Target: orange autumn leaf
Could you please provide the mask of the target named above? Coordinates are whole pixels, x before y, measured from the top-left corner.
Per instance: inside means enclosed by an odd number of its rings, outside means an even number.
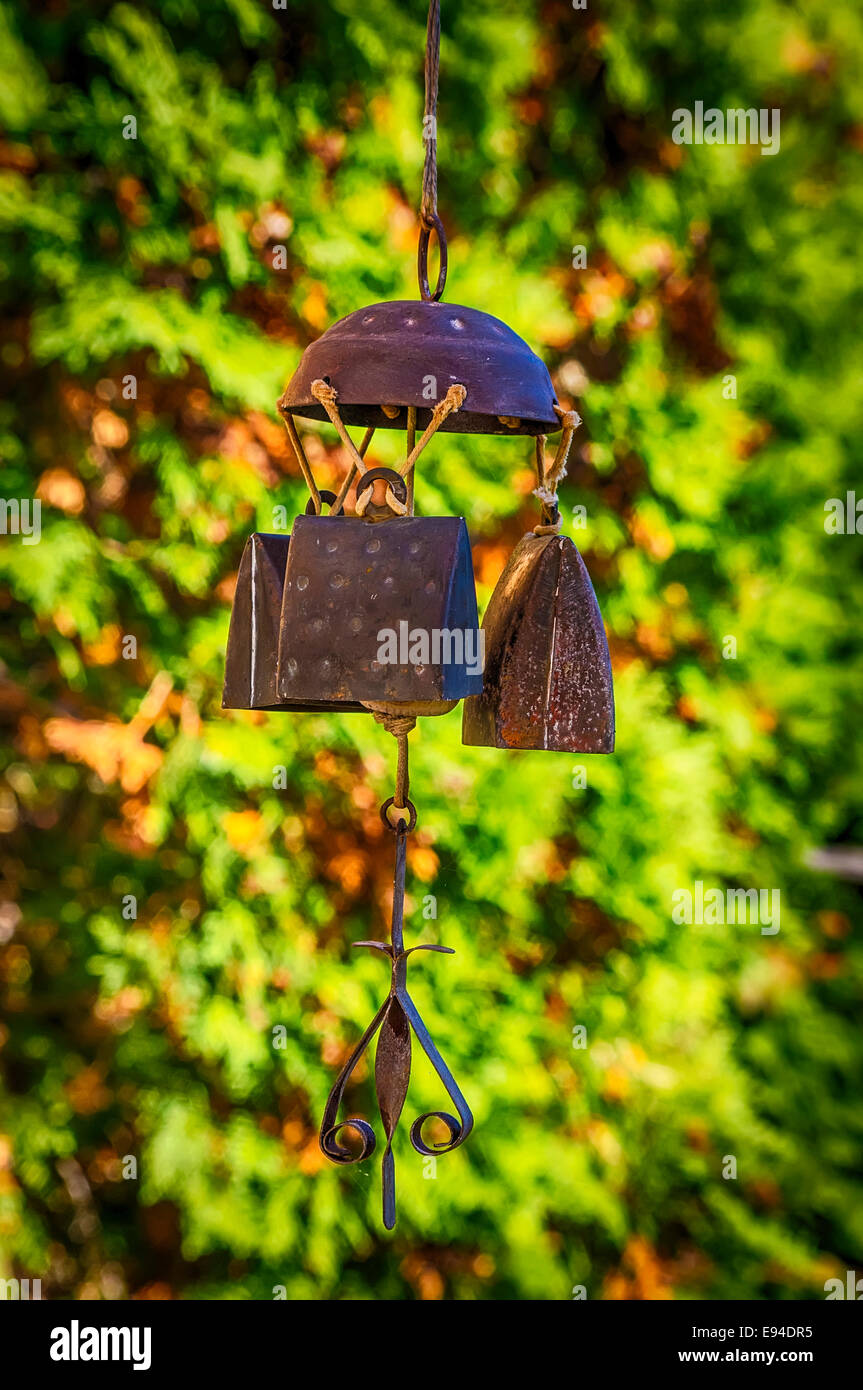
[[[334,855],[329,861],[327,867],[328,873],[339,881],[344,891],[352,895],[358,894],[361,890],[366,878],[368,867],[368,857],[360,851],[353,849]]]
[[[627,1098],[630,1088],[630,1080],[625,1070],[616,1064],[609,1067],[606,1072],[605,1079],[602,1091],[603,1098],[609,1101],[621,1101]]]
[[[96,1066],[83,1068],[66,1086],[66,1093],[73,1109],[80,1115],[90,1115],[106,1108],[111,1099],[111,1093],[104,1084],[101,1073]]]
[[[328,326],[330,315],[327,302],[326,292],[323,285],[319,282],[314,282],[311,287],[302,305],[301,310],[302,315],[312,327],[322,331]]]
[[[127,423],[120,417],[109,410],[105,409],[96,412],[93,419],[91,430],[93,439],[96,443],[105,447],[116,448],[122,448],[128,441],[129,433]]]
[[[500,576],[510,555],[511,548],[507,543],[495,544],[487,544],[480,542],[474,546],[474,564],[476,576],[479,582],[489,588],[493,588]]]
[[[86,664],[91,666],[108,665],[119,659],[121,631],[117,624],[109,624],[103,628],[95,642],[83,644],[83,652]]]
[[[86,495],[84,487],[80,480],[64,468],[47,469],[40,477],[36,491],[37,498],[69,515],[78,515],[83,509]]]
[[[93,769],[106,785],[118,781],[125,792],[132,794],[140,792],[160,768],[163,757],[162,749],[144,742],[144,731],[139,725],[95,720],[82,721],[70,718],[51,718],[43,725],[43,733],[50,748],[77,762],[83,763]]]
[[[433,880],[439,867],[439,859],[434,850],[426,846],[418,845],[412,849],[410,856],[410,867],[413,874],[423,882],[429,882]]]
[[[631,524],[631,532],[634,543],[649,554],[654,559],[661,561],[668,559],[674,552],[675,546],[674,538],[669,530],[652,523],[642,516],[636,515]]]
[[[604,1297],[611,1299],[653,1301],[673,1299],[673,1290],[664,1263],[650,1243],[643,1236],[633,1235],[628,1240],[621,1262],[621,1269],[610,1274],[605,1282]]]
[[[260,812],[251,809],[243,811],[226,813],[221,820],[228,841],[237,852],[244,855],[260,850],[266,841],[266,832]]]
[[[408,1256],[401,1266],[403,1274],[412,1285],[422,1301],[439,1301],[444,1297],[445,1285],[441,1272],[420,1252]]]
[[[317,1134],[304,1145],[299,1154],[299,1165],[300,1172],[307,1176],[313,1176],[327,1167],[327,1160],[320,1149]]]

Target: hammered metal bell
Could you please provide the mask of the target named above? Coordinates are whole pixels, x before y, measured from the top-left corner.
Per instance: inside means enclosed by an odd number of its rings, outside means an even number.
[[[286,702],[388,702],[402,705],[456,700],[482,691],[480,634],[470,547],[464,518],[398,516],[377,523],[340,516],[300,516],[295,523],[287,561],[278,643],[277,699]]]
[[[290,537],[283,534],[253,533],[246,543],[239,568],[232,607],[226,655],[222,708],[297,712],[313,712],[331,709],[336,712],[363,712],[363,705],[329,698],[299,702],[280,698],[277,686],[279,631]]]
[[[605,630],[589,575],[573,540],[559,534],[528,534],[518,543],[495,588],[484,618],[485,648],[484,688],[481,694],[464,702],[463,743],[512,749],[607,753],[614,749],[615,721],[611,666]]]
[[[226,655],[222,708],[269,709],[277,708],[275,651],[289,539],[286,535],[254,533],[246,543],[238,571],[232,606]]]

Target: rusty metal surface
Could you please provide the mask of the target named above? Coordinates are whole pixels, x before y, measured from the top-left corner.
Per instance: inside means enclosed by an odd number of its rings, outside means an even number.
[[[609,753],[614,749],[615,721],[611,666],[603,623],[587,570],[572,539],[560,535],[536,536],[530,532],[518,543],[494,590],[483,623],[486,636],[485,682],[482,694],[466,701],[463,719],[463,743],[504,748]]]
[[[409,955],[422,949],[452,955],[453,949],[428,943],[404,949],[403,932],[407,826],[402,819],[396,828],[396,857],[390,943],[363,940],[354,945],[374,949],[391,958],[391,982],[389,995],[346,1062],[329,1095],[322,1120],[319,1139],[322,1152],[335,1163],[350,1164],[369,1158],[377,1146],[374,1131],[365,1119],[355,1116],[338,1123],[338,1114],[347,1085],[358,1061],[377,1031],[381,1029],[375,1056],[375,1087],[387,1142],[382,1161],[382,1196],[384,1225],[391,1230],[396,1223],[395,1169],[391,1143],[407,1096],[411,1063],[411,1029],[445,1087],[459,1118],[442,1111],[427,1112],[413,1121],[410,1131],[410,1143],[421,1155],[440,1156],[461,1145],[473,1129],[473,1116],[460,1090],[432,1040],[407,991],[407,964]],[[428,1144],[422,1137],[423,1124],[433,1116],[444,1123],[450,1138],[438,1144]],[[357,1152],[339,1142],[338,1135],[346,1127],[361,1139]]]
[[[254,533],[247,542],[241,559],[232,607],[227,647],[222,707],[292,712],[363,712],[363,707],[355,702],[332,700],[290,701],[279,697],[277,691],[278,638],[286,567],[290,537],[280,534]]]
[[[400,517],[374,523],[343,517],[300,517],[295,522],[288,558],[279,639],[278,693],[280,700],[407,701],[456,699],[482,690],[482,673],[470,674],[463,663],[445,661],[423,665],[410,661],[386,664],[377,660],[382,630],[400,633],[466,630],[477,633],[478,619],[470,548],[464,519],[445,517]]]
[[[345,423],[378,428],[406,428],[406,406],[417,407],[417,427],[421,432],[429,422],[432,409],[454,383],[467,387],[465,405],[442,423],[441,430],[462,433],[524,434],[552,433],[560,428],[553,385],[543,362],[513,330],[491,315],[463,306],[422,300],[385,302],[361,308],[333,325],[305,352],[279,403],[279,410],[308,418],[327,419],[325,410],[311,394],[312,381],[323,378],[337,390],[340,413]],[[382,412],[381,405],[401,407],[394,419]],[[501,422],[500,416],[520,422],[514,427]]]

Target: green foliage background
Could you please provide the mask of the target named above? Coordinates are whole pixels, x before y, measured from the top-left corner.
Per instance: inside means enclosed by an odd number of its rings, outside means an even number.
[[[574,533],[595,581],[615,660],[619,748],[575,777],[579,758],[462,748],[459,712],[422,726],[412,756],[420,823],[409,861],[409,934],[457,948],[455,957],[415,957],[413,995],[477,1114],[475,1135],[427,1180],[403,1124],[396,1147],[401,1222],[392,1238],[380,1229],[378,1161],[336,1171],[317,1154],[317,1120],[338,1066],[382,999],[386,969],[349,942],[385,932],[392,850],[375,810],[392,785],[393,741],[369,719],[222,714],[220,693],[232,582],[247,533],[273,529],[273,504],[305,504],[273,405],[303,347],[331,321],[368,301],[414,295],[425,7],[421,0],[329,0],[277,10],[257,0],[141,0],[0,4],[2,496],[43,499],[42,543],[2,539],[2,837],[0,1273],[41,1277],[46,1297],[270,1298],[280,1284],[291,1298],[567,1298],[580,1283],[591,1298],[824,1297],[824,1280],[863,1261],[860,890],[806,866],[812,846],[863,843],[859,537],[825,533],[824,501],[861,489],[863,17],[850,3],[591,0],[583,12],[560,0],[444,0],[439,203],[450,237],[449,298],[505,317],[547,360],[562,399],[585,416],[563,499],[587,507],[587,529]],[[533,520],[525,442],[442,436],[423,460],[418,508],[468,517],[483,603],[512,544]],[[672,110],[695,104],[781,108],[781,151],[671,143]],[[673,924],[670,895],[695,883],[781,890],[781,930]],[[329,426],[304,435],[322,486],[346,464]],[[434,1076],[418,1065],[405,1118],[442,1102]],[[348,1097],[377,1123],[368,1066]],[[391,463],[403,440],[379,433],[371,457]],[[587,270],[571,268],[575,244],[587,246]]]

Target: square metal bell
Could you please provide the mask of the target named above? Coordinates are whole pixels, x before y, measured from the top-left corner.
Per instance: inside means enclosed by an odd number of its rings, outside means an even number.
[[[406,702],[455,700],[482,691],[482,670],[472,656],[481,651],[471,552],[464,518],[401,516],[378,522],[342,517],[300,516],[295,522],[288,556],[281,616],[277,689],[279,700]]]
[[[603,622],[587,570],[572,539],[560,535],[526,534],[516,546],[493,592],[483,622],[486,639],[485,685],[482,694],[464,702],[463,744],[515,749],[541,749],[576,752],[611,753],[614,747],[615,721],[611,665]]]
[[[329,709],[341,712],[362,711],[363,707],[355,703],[335,700],[298,702],[280,699],[277,689],[278,637],[290,537],[283,534],[254,533],[248,539],[240,562],[229,627],[222,708],[231,708],[314,712]]]

